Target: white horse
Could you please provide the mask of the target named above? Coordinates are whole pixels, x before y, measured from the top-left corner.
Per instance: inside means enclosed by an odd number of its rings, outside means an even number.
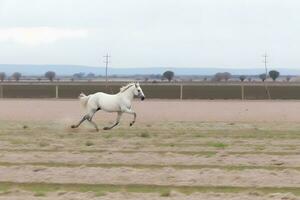
[[[123,113],[133,114],[134,118],[130,125],[131,127],[135,122],[136,118],[136,114],[131,108],[134,97],[137,96],[144,100],[145,96],[139,84],[140,83],[130,83],[125,86],[120,88],[120,92],[112,95],[100,92],[86,96],[85,94],[81,93],[79,97],[81,103],[86,109],[87,113],[80,121],[77,125],[72,125],[71,128],[75,128],[79,127],[81,123],[87,120],[95,127],[97,131],[99,130],[95,122],[91,121],[95,113],[100,110],[103,110],[107,112],[117,112],[117,119],[114,125],[108,127],[104,127],[104,130],[108,130],[114,127],[119,124],[120,119]]]

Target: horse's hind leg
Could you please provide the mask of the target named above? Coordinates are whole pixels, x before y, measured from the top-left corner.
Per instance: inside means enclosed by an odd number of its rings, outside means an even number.
[[[81,124],[82,123],[89,118],[89,115],[88,114],[86,115],[80,120],[78,124],[70,126],[72,127],[70,128],[76,128],[80,126]]]
[[[91,116],[87,114],[87,115],[84,116],[77,125],[72,125],[71,128],[77,128],[86,120],[87,120],[94,126],[97,131],[99,131],[99,130],[95,122],[92,121],[93,115]]]
[[[121,116],[122,116],[122,112],[118,112],[117,119],[115,123],[115,124],[110,127],[105,127],[102,129],[106,130],[109,130],[113,128],[119,124]]]
[[[92,117],[91,117],[87,120],[95,127],[96,131],[99,131],[97,124],[93,121],[92,122]]]
[[[97,109],[91,110],[89,115],[88,116],[87,120],[95,127],[96,131],[99,131],[97,124],[93,121],[92,120],[95,113],[99,110],[101,109],[99,108]]]

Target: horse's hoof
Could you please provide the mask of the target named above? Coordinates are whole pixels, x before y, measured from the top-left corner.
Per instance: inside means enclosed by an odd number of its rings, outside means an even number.
[[[76,128],[76,126],[75,125],[71,125],[71,128]]]
[[[110,127],[104,127],[103,130],[110,130]]]
[[[130,123],[130,128],[133,124],[135,123]]]

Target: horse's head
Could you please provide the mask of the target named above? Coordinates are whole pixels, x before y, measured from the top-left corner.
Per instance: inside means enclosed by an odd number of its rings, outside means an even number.
[[[141,97],[142,102],[145,98],[145,96],[141,88],[139,83],[138,82],[133,85],[135,86],[134,89],[135,87],[134,91],[134,95],[139,97],[140,99]]]

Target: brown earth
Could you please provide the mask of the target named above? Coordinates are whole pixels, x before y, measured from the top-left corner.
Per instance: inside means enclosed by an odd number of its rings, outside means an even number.
[[[51,193],[46,196],[38,197],[32,194],[27,192],[13,191],[12,194],[7,195],[4,197],[0,196],[0,200],[46,200],[82,200],[86,199],[91,200],[121,200],[125,199],[132,200],[300,200],[294,195],[289,193],[285,194],[276,193],[267,195],[259,194],[261,193],[251,192],[238,194],[214,193],[195,193],[190,195],[186,195],[176,192],[171,191],[169,196],[165,197],[161,197],[160,195],[156,194],[124,193],[126,192],[118,193],[108,193],[103,196],[98,196],[91,192],[84,193],[72,192],[65,192]]]
[[[138,115],[138,121],[144,122],[157,121],[206,121],[210,122],[214,121],[253,122],[272,122],[276,121],[281,122],[300,122],[300,101],[244,101],[222,100],[217,100],[213,101],[209,100],[186,100],[182,101],[178,100],[146,100],[142,102],[140,101],[134,101],[134,109]],[[3,120],[78,120],[83,115],[84,111],[80,106],[78,100],[42,100],[20,99],[5,99],[0,101],[0,108],[1,112],[0,119]],[[97,120],[107,119],[111,120],[115,120],[115,114],[111,114],[100,112],[96,116]]]
[[[40,200],[69,199],[88,200],[124,199],[135,200],[170,199],[175,200],[184,199],[227,200],[231,199],[262,200],[294,200],[300,198],[300,111],[300,101],[168,101],[154,100],[142,102],[136,100],[134,107],[138,114],[138,121],[134,127],[127,126],[131,116],[125,116],[121,124],[113,130],[97,132],[87,123],[75,130],[68,127],[84,113],[76,100],[0,100],[0,200]],[[97,116],[97,122],[101,127],[114,120],[115,115],[107,113],[99,112]],[[100,191],[92,187],[99,185]]]

